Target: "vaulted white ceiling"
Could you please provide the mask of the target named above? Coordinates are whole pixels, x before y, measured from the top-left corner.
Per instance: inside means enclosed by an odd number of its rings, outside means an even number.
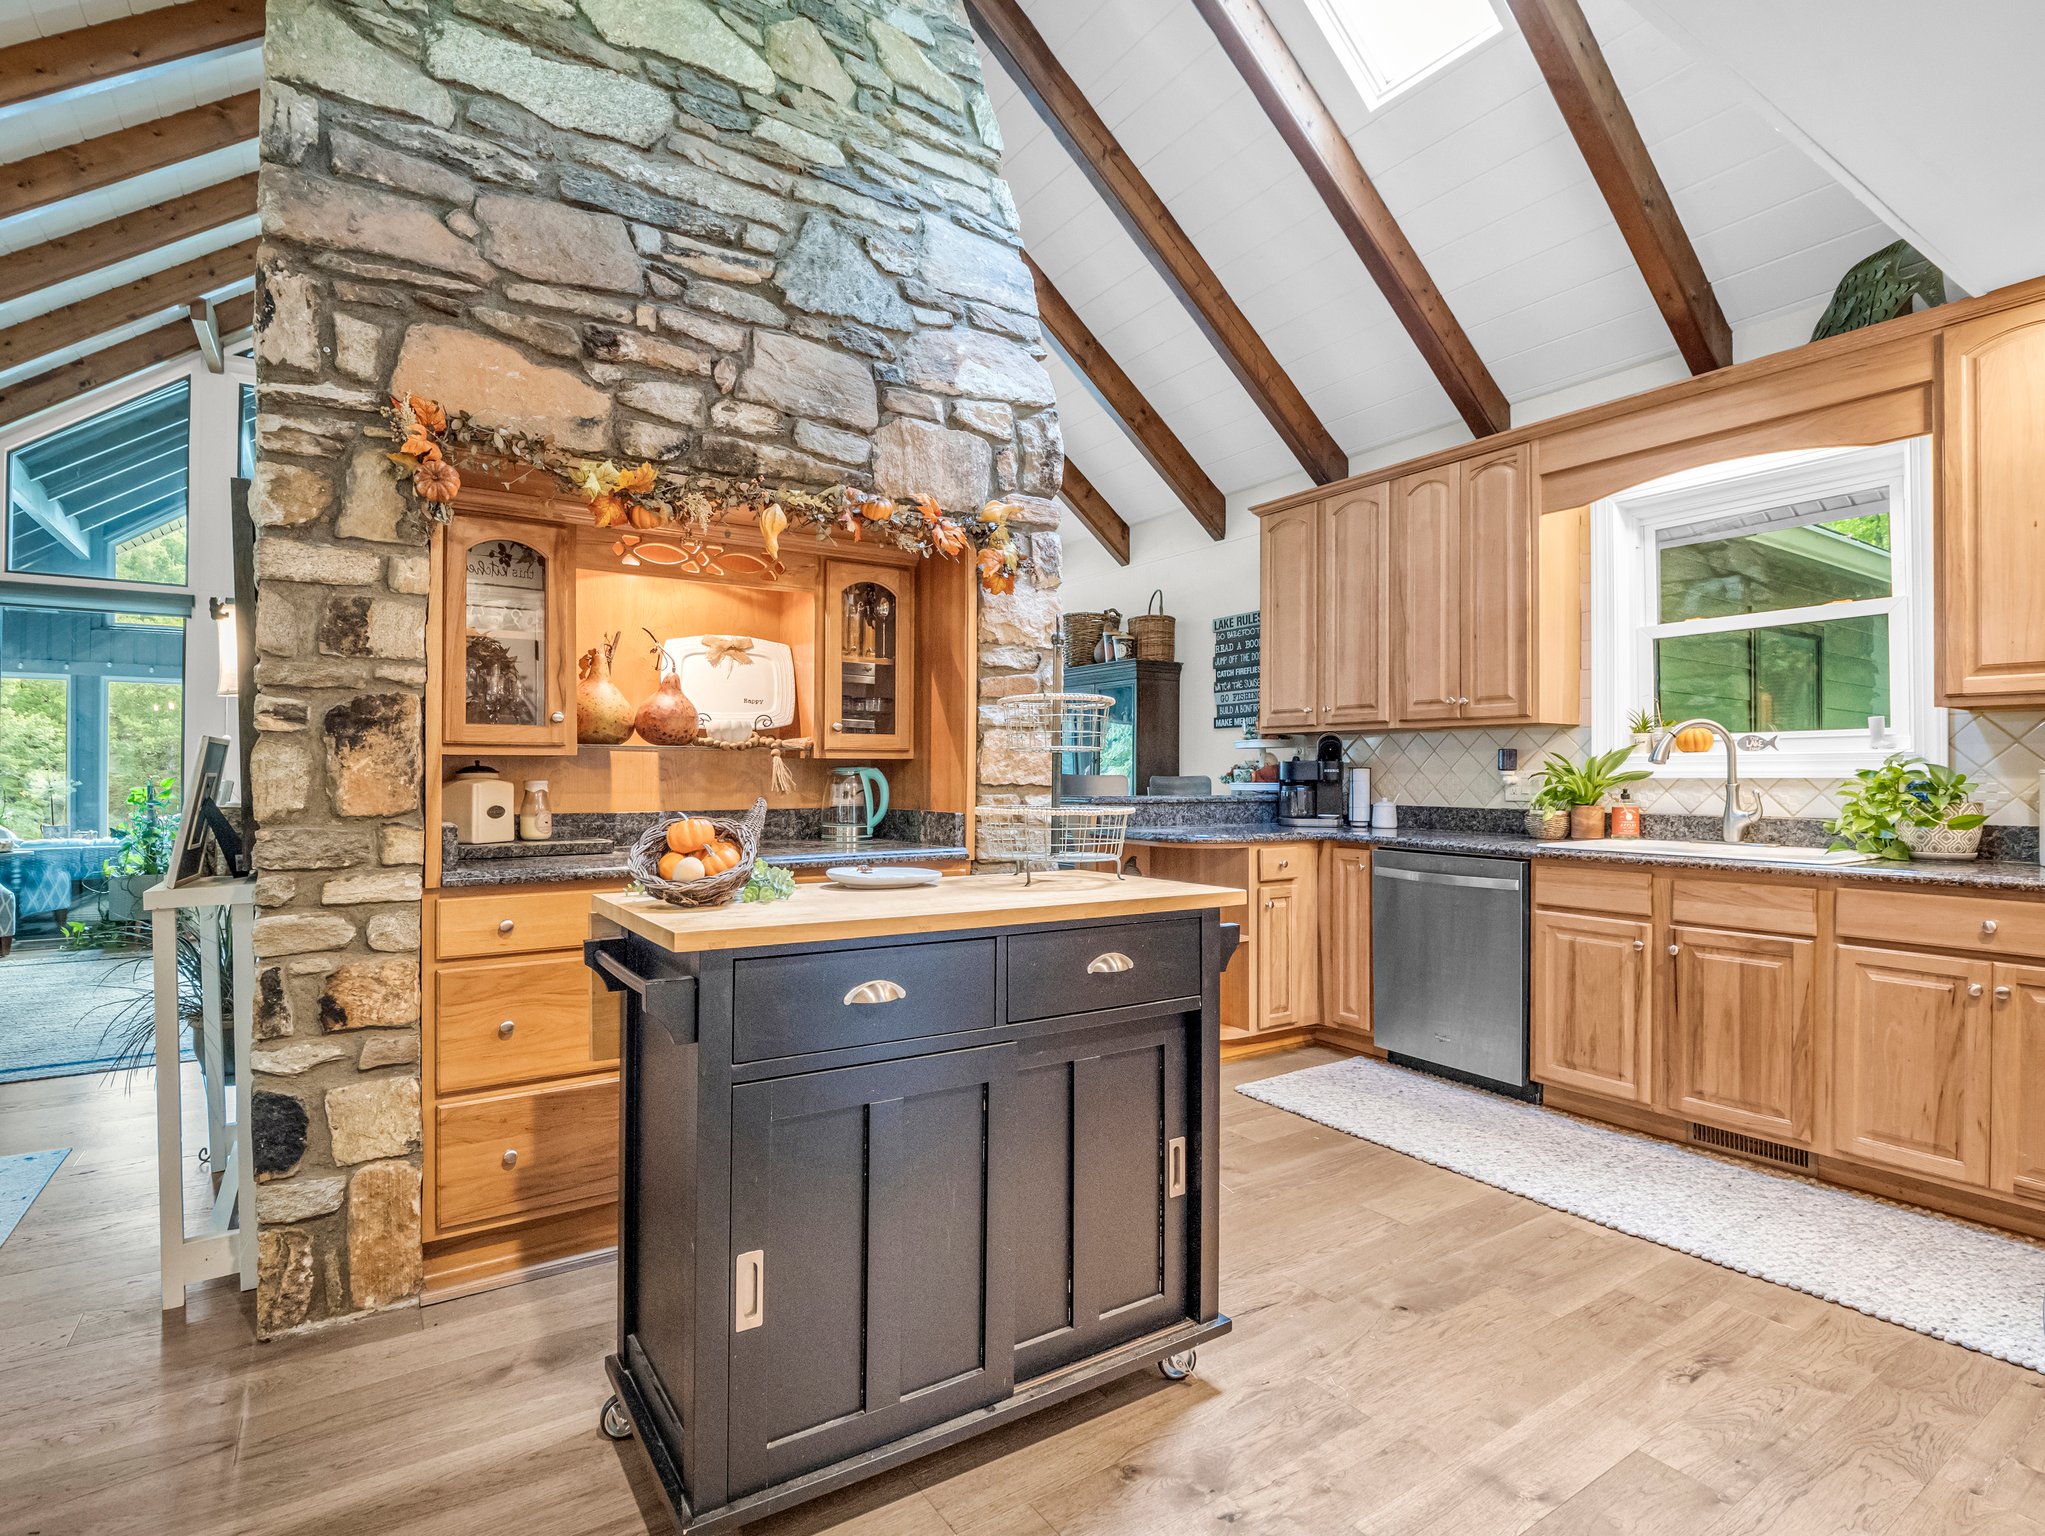
[[[1504,33],[1374,112],[1368,110],[1300,0],[1265,0],[1268,9],[1495,378],[1514,406],[1677,355],[1670,334],[1509,12]],[[1458,416],[1291,154],[1194,7],[1182,0],[1022,0],[1024,10],[1351,458],[1430,433],[1466,437]],[[1799,144],[1780,133],[1739,80],[1686,50],[1620,0],[1585,0],[1585,9],[1728,319],[1735,329],[1813,317],[1847,267],[1897,237]],[[1003,161],[1032,255],[1224,492],[1240,492],[1298,474],[1298,465],[1123,227],[998,62],[982,52],[1006,147]],[[1130,523],[1186,513],[1079,379],[1053,366],[1068,448],[1095,485]]]

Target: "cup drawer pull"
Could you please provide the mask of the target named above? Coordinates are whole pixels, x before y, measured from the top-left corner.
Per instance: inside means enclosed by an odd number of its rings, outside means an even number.
[[[1096,956],[1090,961],[1086,968],[1088,974],[1107,974],[1128,972],[1134,969],[1135,962],[1127,954],[1117,951],[1109,951]]]
[[[906,991],[899,983],[884,979],[875,979],[856,985],[845,994],[843,1000],[845,1005],[870,1005],[887,1003],[902,1000],[906,995]]]

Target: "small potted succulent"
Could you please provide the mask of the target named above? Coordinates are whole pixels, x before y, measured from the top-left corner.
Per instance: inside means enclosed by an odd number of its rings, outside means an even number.
[[[1542,788],[1536,798],[1549,797],[1549,803],[1569,807],[1570,837],[1578,839],[1602,838],[1606,832],[1605,797],[1619,785],[1649,778],[1648,769],[1623,770],[1622,765],[1632,753],[1630,744],[1576,763],[1565,757],[1549,756],[1541,766]]]
[[[1527,834],[1539,841],[1558,841],[1570,836],[1570,807],[1555,785],[1544,780],[1529,805],[1525,820]]]
[[[1645,709],[1633,711],[1629,717],[1628,726],[1633,747],[1643,749],[1648,748],[1663,728],[1658,701]]]
[[[1974,796],[1977,787],[1962,772],[1905,753],[1889,757],[1880,768],[1860,770],[1844,790],[1839,816],[1826,824],[1834,849],[1852,849],[1896,861],[1921,859],[1962,861],[1976,858],[1986,817],[1983,805]]]

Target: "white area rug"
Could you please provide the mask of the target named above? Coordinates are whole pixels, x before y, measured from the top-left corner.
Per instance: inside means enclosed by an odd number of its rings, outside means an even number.
[[[2045,1371],[2045,1249],[1943,1218],[1708,1157],[1674,1145],[1602,1127],[1379,1062],[1357,1057],[1247,1084],[1236,1090],[1246,1096],[1603,1225],[2034,1370]]]

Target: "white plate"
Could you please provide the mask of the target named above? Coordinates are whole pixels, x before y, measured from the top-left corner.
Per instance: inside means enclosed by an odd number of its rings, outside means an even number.
[[[931,868],[909,865],[870,864],[829,867],[826,872],[829,879],[842,886],[854,888],[881,889],[933,885],[942,881],[941,872]]]

